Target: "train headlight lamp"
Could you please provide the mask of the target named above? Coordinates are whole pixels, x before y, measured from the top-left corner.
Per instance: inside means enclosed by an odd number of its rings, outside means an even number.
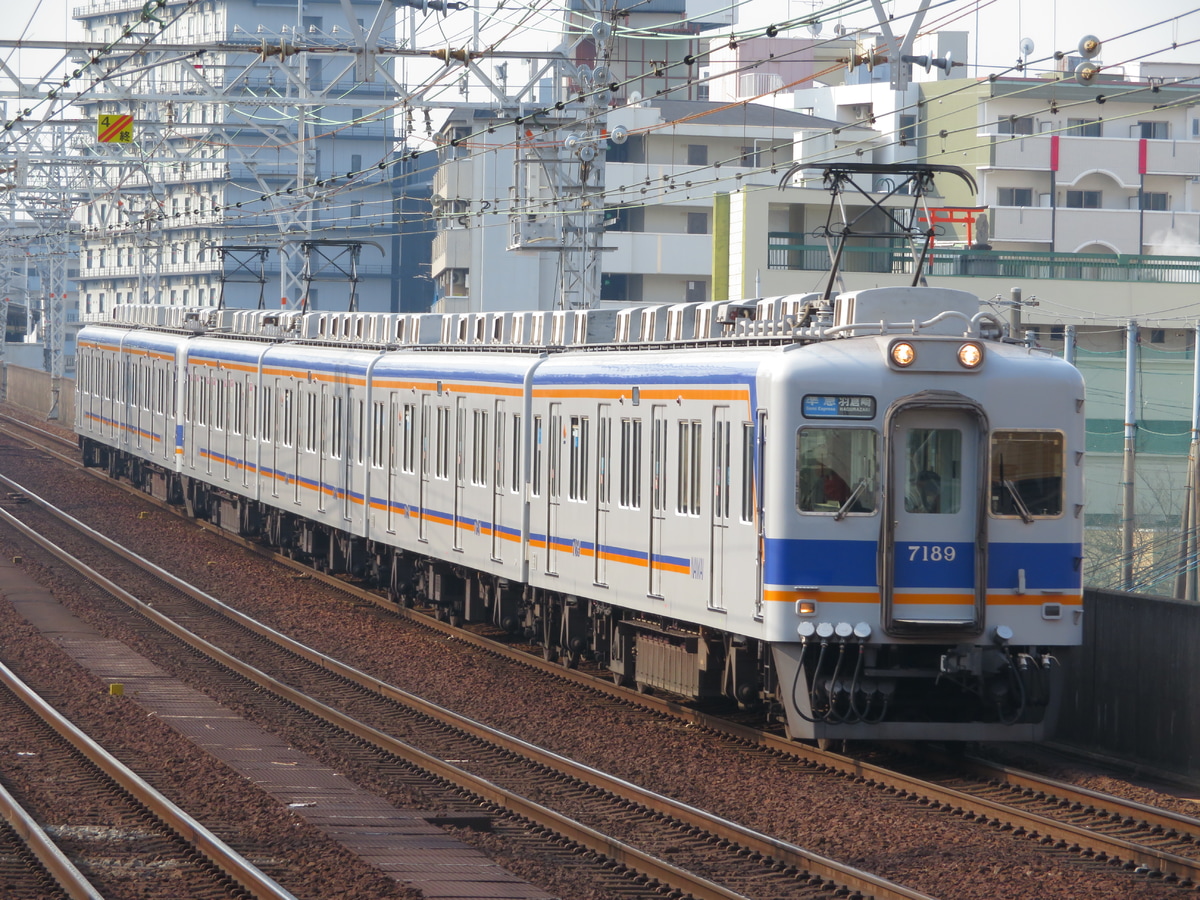
[[[916,350],[913,344],[907,341],[899,341],[892,345],[890,352],[893,364],[901,368],[906,368],[911,366],[916,360]]]
[[[965,368],[970,369],[976,368],[982,363],[983,357],[983,351],[981,346],[971,341],[960,346],[957,355],[959,363]]]
[[[817,601],[809,599],[796,600],[795,608],[796,614],[800,616],[811,616],[816,614],[817,610]]]

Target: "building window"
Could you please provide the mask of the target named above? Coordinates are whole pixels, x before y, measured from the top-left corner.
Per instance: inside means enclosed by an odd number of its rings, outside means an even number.
[[[1102,137],[1102,128],[1101,119],[1068,118],[1068,127],[1064,133],[1069,136],[1092,137]]]
[[[1012,116],[998,120],[998,133],[1002,135],[1032,135],[1034,132],[1034,119],[1030,117]]]
[[[642,275],[638,273],[606,273],[601,275],[601,299],[632,302],[639,302],[642,298]]]
[[[706,166],[708,163],[708,149],[707,145],[699,144],[689,144],[687,147],[687,164],[693,166]]]
[[[1160,211],[1165,211],[1169,210],[1169,195],[1164,192],[1143,192],[1141,195],[1143,210]]]
[[[705,302],[707,298],[707,283],[704,281],[686,281],[685,302]]]
[[[605,209],[605,229],[610,231],[623,232],[639,232],[644,230],[644,207],[623,207],[610,207]]]
[[[351,171],[357,173],[362,169],[362,154],[352,154],[350,164]]]
[[[687,215],[687,234],[709,234],[707,212],[689,212]]]
[[[997,206],[1022,207],[1029,207],[1033,205],[1033,198],[1032,189],[1028,188],[998,188]]]
[[[1065,206],[1068,208],[1075,208],[1096,209],[1101,208],[1101,192],[1093,190],[1068,190],[1066,193],[1066,202]]]
[[[1132,137],[1138,137],[1145,139],[1165,140],[1169,139],[1169,123],[1165,121],[1139,121],[1132,128]]]
[[[901,114],[899,117],[899,143],[903,146],[915,144],[917,139],[917,116],[910,114]]]

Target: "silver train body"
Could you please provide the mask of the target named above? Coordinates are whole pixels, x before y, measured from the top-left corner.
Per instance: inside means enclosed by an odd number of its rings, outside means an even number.
[[[691,697],[767,706],[797,739],[1027,740],[1042,737],[1056,705],[1055,649],[1080,642],[1084,421],[1082,380],[1072,365],[1014,340],[966,292],[913,287],[843,293],[830,308],[812,296],[611,311],[424,316],[127,308],[83,328],[78,337],[76,424],[85,460],[235,532],[255,536],[319,567],[376,582],[401,604],[430,604],[451,620],[488,621],[541,642],[550,658],[595,660],[623,682]]]

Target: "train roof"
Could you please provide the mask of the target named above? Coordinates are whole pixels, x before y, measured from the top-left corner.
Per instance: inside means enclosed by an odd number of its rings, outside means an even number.
[[[923,333],[1002,339],[1005,326],[970,293],[945,288],[885,287],[838,294],[831,305],[814,293],[742,300],[577,310],[433,314],[304,312],[125,305],[115,306],[109,316],[86,323],[186,335],[384,349],[461,350],[538,353],[557,350],[674,349],[685,346],[769,346],[824,341],[870,334]]]

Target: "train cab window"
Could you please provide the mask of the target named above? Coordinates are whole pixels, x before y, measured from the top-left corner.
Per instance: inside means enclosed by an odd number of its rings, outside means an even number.
[[[803,427],[797,432],[796,506],[800,512],[832,514],[870,514],[875,512],[877,505],[877,433],[871,429],[847,428]]]
[[[1038,431],[995,431],[992,436],[990,460],[990,510],[993,516],[1019,517],[1029,522],[1032,518],[1060,516],[1063,511],[1065,453],[1064,436],[1060,432]]]
[[[927,429],[915,428],[907,432],[904,508],[906,512],[921,514],[957,514],[962,506],[962,433],[956,429]]]

